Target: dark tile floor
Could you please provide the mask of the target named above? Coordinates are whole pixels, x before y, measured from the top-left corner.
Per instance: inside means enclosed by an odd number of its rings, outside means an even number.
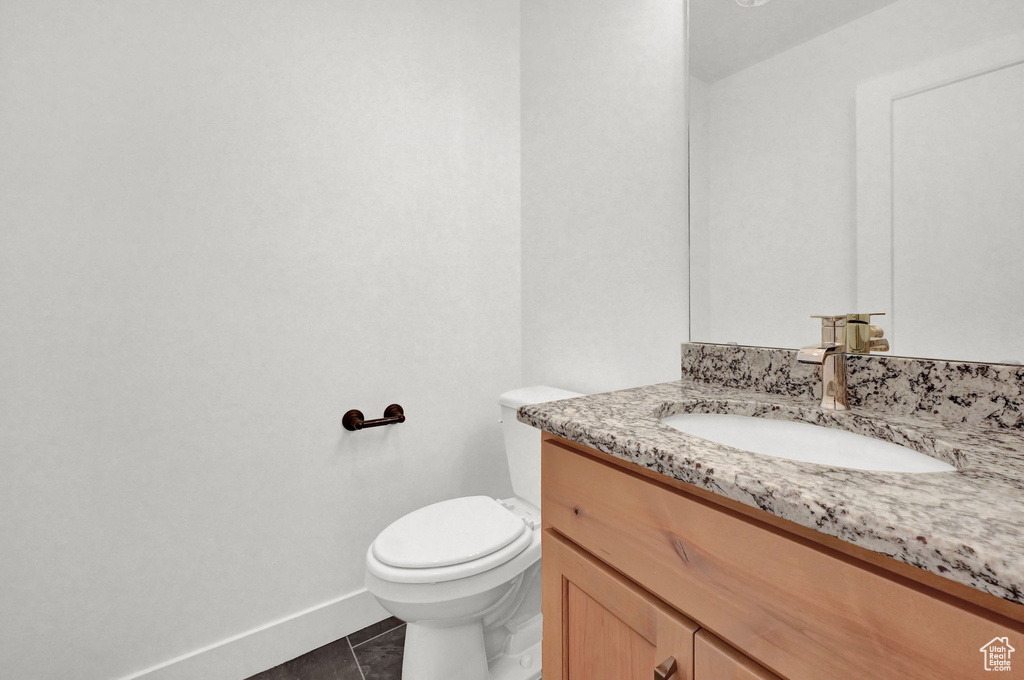
[[[283,664],[253,676],[247,680],[400,680],[406,625],[394,617],[370,626]]]

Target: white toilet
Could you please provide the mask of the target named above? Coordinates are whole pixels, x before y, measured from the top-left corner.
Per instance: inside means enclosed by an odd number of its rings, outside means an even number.
[[[540,432],[516,420],[516,410],[523,405],[581,396],[573,392],[541,386],[513,390],[500,396],[505,447],[515,497],[499,501],[486,496],[470,496],[443,501],[409,513],[381,531],[367,552],[366,586],[383,607],[407,624],[402,680],[538,680],[541,676],[541,613]]]

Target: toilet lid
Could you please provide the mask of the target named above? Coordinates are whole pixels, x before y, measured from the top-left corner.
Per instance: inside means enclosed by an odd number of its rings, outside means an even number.
[[[374,542],[372,548],[373,555],[384,564],[402,568],[421,568],[442,567],[465,563],[491,554],[510,544],[528,530],[524,521],[492,498],[485,496],[474,496],[447,500],[424,507],[402,517],[383,530]]]

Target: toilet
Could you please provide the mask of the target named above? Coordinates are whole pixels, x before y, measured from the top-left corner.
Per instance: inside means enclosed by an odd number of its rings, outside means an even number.
[[[499,396],[506,454],[515,497],[498,499],[480,495],[445,500],[414,511],[392,523],[377,536],[366,554],[366,587],[386,610],[407,623],[402,680],[538,680],[541,676],[541,607],[540,436],[536,429],[516,421],[516,410],[523,405],[576,397],[581,394],[555,388],[539,386],[514,390]]]

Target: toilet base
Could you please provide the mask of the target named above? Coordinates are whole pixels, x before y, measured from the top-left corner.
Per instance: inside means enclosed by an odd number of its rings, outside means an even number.
[[[525,649],[508,650],[500,654],[488,664],[485,652],[483,627],[477,622],[472,624],[448,627],[436,627],[412,623],[407,625],[402,675],[402,680],[541,680],[541,644],[539,640]]]
[[[478,621],[460,626],[438,627],[412,623],[407,624],[402,676],[402,680],[488,680],[488,665],[486,659],[482,624]]]

